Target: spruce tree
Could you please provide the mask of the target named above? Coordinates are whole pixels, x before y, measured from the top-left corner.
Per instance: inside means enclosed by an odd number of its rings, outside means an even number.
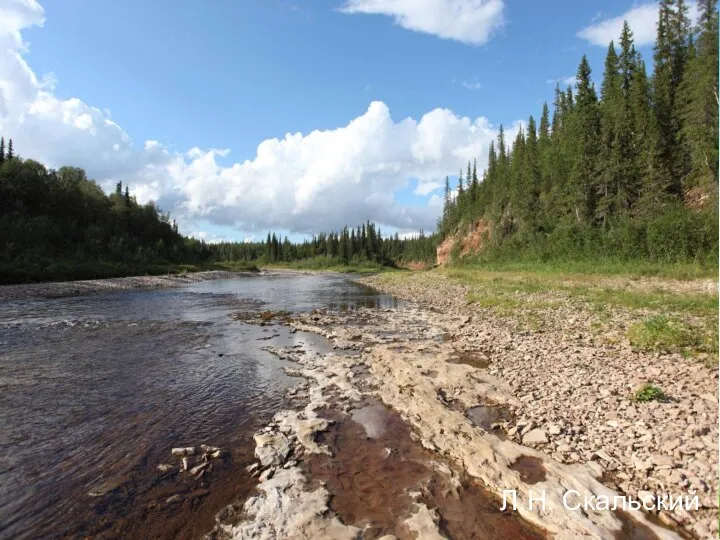
[[[14,158],[13,140],[10,138],[8,142],[7,152],[5,156],[5,160],[10,160]]]
[[[5,157],[5,142],[4,137],[0,137],[0,164],[4,163]]]
[[[583,55],[577,74],[577,93],[572,110],[572,127],[570,136],[573,142],[571,152],[572,166],[570,172],[566,194],[566,203],[577,222],[585,223],[594,215],[596,199],[596,195],[593,184],[598,172],[598,163],[600,119],[597,96],[591,78],[591,69],[585,55]]]
[[[702,0],[698,6],[700,11],[694,53],[688,60],[687,68],[678,90],[678,105],[681,122],[681,139],[689,159],[689,169],[683,179],[683,187],[688,188],[699,186],[713,193],[717,193],[718,173],[718,22],[717,0]]]
[[[626,158],[628,151],[623,130],[624,103],[621,77],[619,69],[619,60],[615,50],[613,42],[611,42],[606,56],[604,73],[601,91],[600,111],[601,115],[601,141],[595,189],[598,198],[595,214],[596,219],[604,226],[608,226],[608,219],[620,205],[617,197],[625,198],[621,193],[621,186],[624,176],[627,172],[627,162]]]
[[[523,164],[522,187],[524,193],[521,197],[521,215],[523,222],[523,226],[528,230],[533,230],[537,222],[538,212],[538,204],[541,185],[541,179],[539,158],[538,151],[538,139],[535,118],[531,115],[528,121],[528,126],[527,135],[525,139],[525,152]]]

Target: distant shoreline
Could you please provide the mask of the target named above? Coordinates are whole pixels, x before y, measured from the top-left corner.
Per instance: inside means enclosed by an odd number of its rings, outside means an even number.
[[[217,279],[227,279],[244,275],[251,276],[258,272],[208,271],[199,271],[185,274],[170,274],[151,276],[139,276],[71,281],[47,282],[6,285],[0,286],[0,301],[11,301],[33,299],[47,299],[67,297],[106,292],[114,292],[135,289],[155,289],[176,287],[191,283]]]
[[[216,279],[228,279],[246,276],[273,276],[277,277],[286,276],[321,274],[342,274],[332,269],[298,269],[273,267],[256,270],[207,270],[191,272],[181,274],[169,273],[158,275],[144,275],[93,279],[27,283],[0,285],[0,302],[36,299],[50,299],[77,296],[107,292],[114,292],[137,289],[144,290],[179,287],[187,284]]]

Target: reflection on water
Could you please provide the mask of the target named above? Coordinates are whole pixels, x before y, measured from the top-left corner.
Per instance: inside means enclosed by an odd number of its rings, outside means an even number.
[[[0,538],[73,536],[81,534],[113,536],[118,520],[138,515],[129,510],[141,504],[156,478],[155,467],[168,459],[170,447],[206,443],[231,449],[248,446],[252,432],[280,407],[284,390],[292,379],[282,374],[283,363],[260,347],[302,345],[306,350],[330,350],[320,337],[303,333],[292,334],[283,328],[248,325],[230,320],[227,314],[239,308],[304,311],[316,308],[351,309],[359,305],[384,307],[393,305],[393,300],[338,276],[319,275],[295,277],[258,277],[202,282],[183,289],[116,293],[64,299],[0,303]]]

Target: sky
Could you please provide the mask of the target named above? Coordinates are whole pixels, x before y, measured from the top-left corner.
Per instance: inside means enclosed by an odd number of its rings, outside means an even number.
[[[385,231],[409,235],[433,229],[441,211],[444,181],[476,158],[479,171],[485,168],[489,144],[503,124],[510,140],[531,113],[538,119],[544,101],[552,102],[554,86],[572,84],[581,56],[586,53],[598,82],[609,41],[618,38],[623,19],[628,18],[642,56],[650,63],[657,16],[656,4],[623,1],[417,0],[215,0],[203,3],[178,0],[95,2],[84,0],[0,0],[0,134],[12,139],[17,153],[56,168],[66,164],[81,167],[108,192],[121,180],[142,203],[152,200],[178,221],[181,233],[214,242],[262,240],[270,230],[294,239],[371,220]]]

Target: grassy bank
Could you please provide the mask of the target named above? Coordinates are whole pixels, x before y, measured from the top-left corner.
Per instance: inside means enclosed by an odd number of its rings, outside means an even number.
[[[705,278],[718,278],[718,265],[703,264],[696,262],[685,262],[663,263],[645,260],[626,260],[607,258],[598,258],[583,260],[561,260],[543,261],[533,260],[483,261],[462,259],[453,265],[454,268],[491,272],[513,272],[540,275],[612,276],[633,278],[654,277],[683,280],[689,280]]]
[[[618,267],[612,272],[602,273],[600,268],[583,268],[576,265],[535,267],[519,264],[498,265],[464,265],[413,273],[397,273],[377,278],[387,283],[407,282],[425,288],[432,288],[448,282],[465,286],[466,301],[494,316],[506,318],[516,330],[542,331],[547,328],[547,320],[556,319],[569,308],[588,321],[584,328],[601,340],[616,342],[625,338],[633,348],[662,353],[679,353],[687,357],[700,357],[709,363],[717,362],[718,346],[718,297],[715,276],[711,278],[678,280],[640,274]]]
[[[320,256],[312,258],[295,261],[264,264],[262,266],[267,268],[284,269],[311,270],[345,273],[376,273],[398,270],[390,266],[378,263],[373,261],[363,260],[352,261],[348,264],[344,264],[336,257],[331,257]]]

